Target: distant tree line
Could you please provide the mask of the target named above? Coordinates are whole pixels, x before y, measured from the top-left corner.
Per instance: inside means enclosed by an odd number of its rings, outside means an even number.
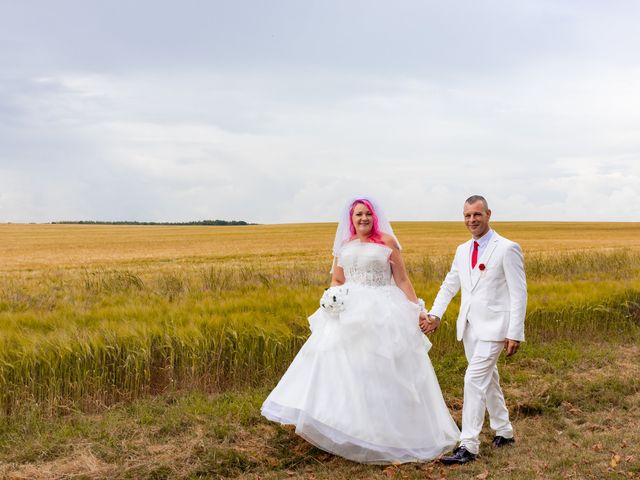
[[[53,224],[59,224],[104,225],[160,225],[183,226],[199,225],[200,226],[226,226],[249,225],[256,225],[253,223],[249,223],[245,221],[227,220],[207,220],[184,222],[150,222],[128,221],[98,221],[83,220],[79,221],[60,221],[50,222]]]

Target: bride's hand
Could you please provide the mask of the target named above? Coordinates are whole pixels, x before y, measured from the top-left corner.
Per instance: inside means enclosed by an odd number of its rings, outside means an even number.
[[[436,331],[440,324],[440,319],[434,316],[430,315],[423,311],[420,315],[419,323],[421,331],[425,334],[428,335]]]

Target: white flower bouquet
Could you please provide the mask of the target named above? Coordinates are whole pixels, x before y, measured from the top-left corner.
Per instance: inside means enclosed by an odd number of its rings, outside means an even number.
[[[349,288],[342,286],[334,286],[325,290],[325,291],[320,300],[320,306],[328,313],[336,315],[345,310],[346,306],[346,298],[349,292]]]

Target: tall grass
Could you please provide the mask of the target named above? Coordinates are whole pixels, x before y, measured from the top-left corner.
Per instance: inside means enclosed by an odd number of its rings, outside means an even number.
[[[40,405],[52,412],[62,409],[73,408],[90,409],[118,401],[175,388],[201,388],[217,390],[240,385],[253,385],[265,378],[279,373],[281,366],[291,359],[304,340],[303,336],[268,333],[256,328],[243,328],[222,322],[216,324],[198,323],[177,325],[169,321],[160,321],[152,328],[136,329],[118,328],[81,333],[72,329],[53,335],[31,337],[28,341],[16,338],[4,339],[2,346],[3,353],[0,362],[0,404],[5,414],[11,414],[21,405]]]
[[[8,416],[31,406],[53,413],[74,409],[90,410],[116,402],[172,389],[224,390],[233,387],[271,383],[283,372],[308,335],[307,318],[317,307],[318,299],[329,281],[327,257],[301,253],[294,255],[250,257],[230,257],[224,261],[124,262],[119,268],[92,266],[15,272],[0,278],[0,410]],[[543,342],[555,339],[600,338],[640,338],[640,252],[628,248],[582,251],[537,251],[525,257],[530,293],[526,335],[529,341]],[[418,292],[428,301],[433,298],[452,261],[449,255],[424,256],[409,252],[406,264]],[[442,327],[434,337],[431,356],[436,360],[457,347],[455,337],[456,299],[449,308]]]

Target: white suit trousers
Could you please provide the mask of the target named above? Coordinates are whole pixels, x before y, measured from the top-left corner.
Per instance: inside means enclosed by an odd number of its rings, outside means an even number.
[[[475,454],[479,452],[480,441],[479,437],[484,423],[485,409],[489,412],[490,420],[490,426],[498,435],[508,438],[513,438],[513,430],[500,385],[497,364],[498,359],[504,347],[504,342],[487,341],[479,340],[474,333],[471,325],[467,322],[463,338],[463,342],[468,364],[464,381],[464,394],[461,437],[460,444],[470,452]]]

